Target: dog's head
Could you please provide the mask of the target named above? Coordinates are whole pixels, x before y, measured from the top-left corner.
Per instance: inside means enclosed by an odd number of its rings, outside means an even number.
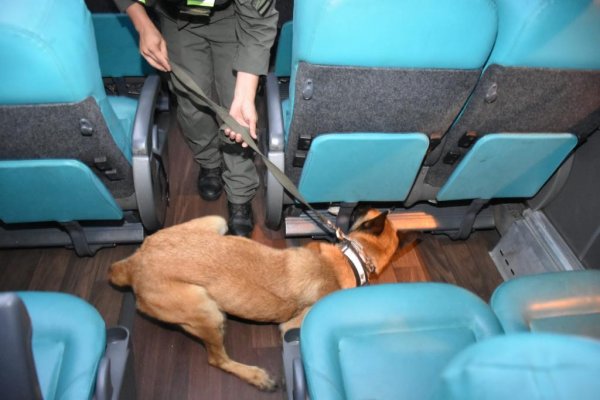
[[[376,268],[376,274],[379,274],[386,268],[395,252],[400,248],[406,247],[419,239],[419,234],[412,232],[399,231],[395,229],[390,219],[387,211],[382,212],[376,209],[370,208],[360,207],[356,209],[351,218],[351,226],[349,235],[352,239],[360,242],[363,246],[369,257],[375,262]]]

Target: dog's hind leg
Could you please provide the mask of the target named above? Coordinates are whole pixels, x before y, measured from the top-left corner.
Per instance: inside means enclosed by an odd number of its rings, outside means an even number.
[[[275,381],[271,379],[266,371],[258,367],[243,364],[230,359],[224,347],[224,332],[225,316],[219,309],[218,305],[209,295],[203,287],[181,283],[170,287],[171,293],[177,293],[177,297],[170,302],[165,296],[157,296],[149,309],[138,302],[140,310],[164,321],[176,323],[189,333],[201,339],[204,343],[207,350],[209,364],[222,369],[240,378],[262,390],[273,390],[277,387]],[[149,305],[146,300],[144,305]]]
[[[302,322],[305,316],[310,309],[312,307],[306,307],[299,313],[295,316],[289,320],[280,324],[279,327],[280,332],[282,336],[283,337],[288,330],[295,328],[300,328]]]
[[[239,377],[262,390],[274,390],[277,384],[271,379],[266,371],[257,367],[247,365],[231,360],[225,350],[223,342],[224,338],[224,330],[225,316],[219,309],[217,303],[213,301],[203,288],[199,288],[201,300],[198,312],[193,320],[189,320],[185,323],[181,325],[186,331],[202,339],[206,347],[208,354],[208,360],[209,364],[220,368]]]

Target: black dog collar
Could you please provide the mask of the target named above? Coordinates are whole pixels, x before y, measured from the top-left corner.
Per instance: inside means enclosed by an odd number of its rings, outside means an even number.
[[[346,239],[337,244],[341,251],[348,260],[352,268],[353,273],[355,277],[357,287],[367,285],[369,282],[369,275],[375,271],[375,268],[371,260],[364,252],[361,245],[358,242]]]

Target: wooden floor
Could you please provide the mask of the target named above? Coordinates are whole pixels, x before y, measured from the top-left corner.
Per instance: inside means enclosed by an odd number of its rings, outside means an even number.
[[[281,399],[285,397],[283,385],[275,393],[262,393],[242,381],[207,365],[205,350],[201,343],[178,329],[137,314],[134,321],[133,339],[138,399]],[[130,245],[100,250],[94,258],[79,258],[69,248],[0,250],[0,291],[27,290],[61,291],[74,294],[86,299],[98,309],[108,325],[114,325],[118,321],[123,292],[109,286],[107,279],[107,271],[110,264],[131,254],[137,246]],[[499,238],[495,230],[474,233],[467,241],[452,241],[446,237],[426,234],[418,245],[396,254],[392,264],[379,278],[379,282],[404,282],[427,281],[450,282],[469,289],[487,301],[501,279],[487,253]],[[178,130],[174,127],[169,138],[171,166],[169,174],[171,179],[171,202],[167,218],[167,225],[177,224],[202,215],[213,214],[227,215],[224,195],[217,201],[208,203],[201,200],[196,191],[197,168]],[[264,367],[280,380],[283,375],[281,355],[281,341],[277,327],[273,325],[256,324],[229,319],[227,325],[226,346],[231,357],[242,362]],[[252,239],[277,247],[283,247],[287,245],[282,231],[272,231],[262,226],[262,190],[253,203],[257,225]]]

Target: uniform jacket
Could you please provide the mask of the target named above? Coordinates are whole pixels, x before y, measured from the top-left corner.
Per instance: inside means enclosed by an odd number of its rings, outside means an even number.
[[[235,70],[264,76],[268,71],[270,49],[273,44],[277,31],[278,13],[275,9],[273,0],[268,10],[262,16],[254,7],[251,0],[232,0],[231,4],[223,9],[213,11],[210,17],[205,19],[199,19],[209,25],[214,22],[226,18],[236,17],[235,29],[239,44],[234,64]],[[153,8],[165,17],[171,19],[177,19],[176,14],[169,10],[168,6],[162,5],[159,0]],[[131,5],[135,3],[135,0],[113,0],[122,13]]]

